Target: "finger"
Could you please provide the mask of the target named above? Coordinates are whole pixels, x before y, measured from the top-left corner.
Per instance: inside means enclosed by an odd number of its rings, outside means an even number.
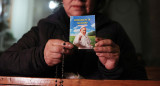
[[[95,46],[112,46],[116,44],[110,39],[104,39],[106,40],[101,40],[96,43]]]
[[[105,57],[109,58],[111,57],[107,54],[109,53],[97,53],[95,54],[99,57],[102,57],[107,58]]]
[[[63,54],[57,53],[49,53],[49,55],[47,55],[49,58],[54,59],[61,59],[62,55]]]
[[[113,48],[111,46],[108,46],[104,47],[95,47],[94,50],[96,53],[107,53],[108,52],[109,53],[113,51]]]
[[[67,49],[71,49],[75,46],[74,45],[68,42],[64,42],[63,45],[64,48]]]
[[[119,53],[97,53],[95,54],[99,57],[105,57],[107,59],[117,59],[119,57]]]
[[[106,46],[104,47],[94,47],[94,51],[97,53],[119,53],[120,51],[119,47]]]
[[[74,45],[68,42],[63,41],[63,40],[56,39],[52,39],[48,41],[50,42],[52,46],[56,46],[57,45],[62,46],[66,48],[71,49],[75,46]]]
[[[61,59],[58,58],[58,59],[48,57],[45,59],[45,63],[46,62],[48,66],[52,66],[61,62]]]
[[[51,46],[50,48],[49,46],[49,51],[52,53],[63,53],[64,52],[64,48],[61,46]]]
[[[64,49],[64,54],[69,54],[73,51],[71,49]]]
[[[53,59],[53,64],[57,64],[61,62],[61,60],[59,59]]]
[[[104,38],[98,37],[97,36],[95,41],[98,42],[102,40],[104,40]]]
[[[61,62],[61,60],[59,59],[53,59],[49,61],[51,62],[47,64],[50,66],[52,66],[57,64]]]
[[[64,41],[59,39],[50,39],[49,41],[53,46],[60,45],[58,46],[63,46]]]

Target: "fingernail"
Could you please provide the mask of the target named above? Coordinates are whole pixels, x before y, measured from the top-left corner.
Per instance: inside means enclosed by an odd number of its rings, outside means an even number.
[[[98,56],[101,54],[97,53],[95,54]]]
[[[71,44],[69,44],[68,47],[72,48],[75,47]]]
[[[69,44],[68,43],[68,47],[71,47],[73,45]]]
[[[98,53],[95,54],[98,56]]]
[[[95,46],[99,45],[97,44],[96,42]]]

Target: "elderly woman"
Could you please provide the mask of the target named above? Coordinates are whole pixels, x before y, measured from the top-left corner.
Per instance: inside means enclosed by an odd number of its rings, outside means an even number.
[[[27,33],[16,43],[12,46],[5,52],[3,54],[0,58],[0,74],[3,75],[29,76],[44,77],[53,77],[61,75],[59,71],[59,66],[57,67],[58,64],[61,64],[63,55],[65,60],[64,67],[65,73],[77,73],[85,78],[90,79],[147,79],[144,68],[140,66],[138,62],[136,57],[134,48],[131,42],[122,27],[116,22],[112,21],[104,16],[98,12],[98,5],[105,0],[63,0],[63,4],[58,11],[46,18],[39,21],[38,26],[34,27]],[[74,48],[74,45],[68,42],[69,38],[69,20],[70,16],[75,16],[89,15],[94,14],[96,17],[96,42],[94,50],[78,50]]]

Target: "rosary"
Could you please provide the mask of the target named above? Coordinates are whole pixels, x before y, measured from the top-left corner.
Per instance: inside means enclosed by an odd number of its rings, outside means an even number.
[[[63,85],[64,80],[63,82],[64,74],[64,58],[65,54],[64,56],[65,48],[64,46],[63,50],[64,48],[64,52],[62,54],[62,60],[61,71],[61,75],[60,86],[64,86]],[[58,78],[58,64],[56,67],[56,74],[55,78]],[[55,80],[55,86],[57,86],[57,80]],[[66,45],[64,41],[63,45]]]

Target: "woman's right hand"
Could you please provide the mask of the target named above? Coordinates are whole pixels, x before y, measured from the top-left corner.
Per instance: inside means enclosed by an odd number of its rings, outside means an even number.
[[[52,39],[48,40],[48,41],[45,46],[44,53],[44,57],[45,61],[48,66],[53,66],[61,62],[62,55],[63,53],[66,54],[70,54],[73,47],[74,47],[73,44],[72,44],[68,42],[62,41],[64,40],[55,39]]]

